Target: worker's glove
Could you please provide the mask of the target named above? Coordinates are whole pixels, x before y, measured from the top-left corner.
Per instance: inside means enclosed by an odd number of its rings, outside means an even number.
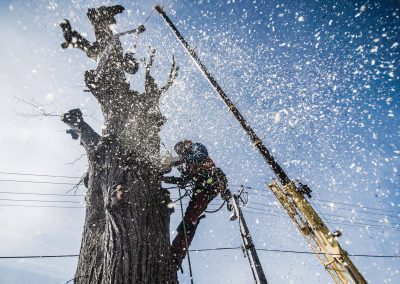
[[[222,199],[226,201],[228,203],[229,203],[232,196],[232,195],[229,189],[226,189],[225,191],[221,193],[221,195]]]
[[[163,173],[167,173],[171,172],[172,168],[172,160],[173,158],[170,152],[168,151],[161,157],[160,162],[161,170]]]

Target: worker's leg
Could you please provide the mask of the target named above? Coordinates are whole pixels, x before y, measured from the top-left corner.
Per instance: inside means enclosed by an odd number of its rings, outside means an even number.
[[[208,204],[216,195],[211,195],[201,192],[197,193],[189,203],[184,216],[184,222],[181,222],[177,229],[177,235],[172,243],[171,249],[173,256],[177,257],[180,261],[183,260],[186,255],[186,251],[185,234],[183,226],[185,225],[186,231],[187,243],[189,247],[193,238],[198,224],[199,218],[206,209]],[[182,263],[176,263],[179,265]]]

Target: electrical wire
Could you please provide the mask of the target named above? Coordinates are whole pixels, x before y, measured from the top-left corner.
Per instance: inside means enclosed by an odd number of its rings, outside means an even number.
[[[400,214],[400,211],[399,211],[384,209],[377,208],[364,206],[350,203],[346,203],[335,201],[328,200],[317,198],[312,198],[315,200],[325,202],[329,204],[336,204],[353,207],[357,207],[363,209],[363,208],[380,211],[389,212]],[[258,191],[260,191],[260,193],[248,192],[248,194],[252,195],[261,196],[273,199],[277,199],[273,196],[271,196],[261,193],[262,192],[270,192],[268,191],[255,188],[249,186],[245,186],[246,189],[250,189]],[[395,216],[398,217],[400,216]]]
[[[338,205],[336,209],[341,210],[359,213],[373,215],[389,217],[396,218],[400,218],[400,216],[398,215],[393,215],[375,212],[366,211],[366,210],[361,211],[353,209],[340,207]],[[256,193],[248,192],[248,194],[253,195],[259,196],[266,197],[270,199],[276,200],[277,199],[273,196],[270,196]],[[331,207],[327,207],[327,204],[323,204],[318,202],[313,202],[314,206],[318,205],[322,207],[320,208],[327,209],[331,209]],[[396,211],[385,210],[388,211],[396,213]],[[355,206],[361,208],[367,208],[365,207],[361,207],[354,205]],[[328,203],[335,204],[337,203],[331,202]],[[346,204],[351,207],[353,205]],[[375,210],[379,210],[381,209],[376,209],[375,207]]]
[[[19,256],[0,256],[0,259],[20,259],[24,258],[28,259],[41,258],[59,258],[78,257],[78,254],[68,254],[64,255],[41,255]],[[317,253],[309,251],[288,250],[278,249],[274,249],[258,248],[257,251],[272,252],[283,253],[302,254],[311,255],[320,254],[324,253]],[[243,248],[240,246],[233,247],[223,247],[211,248],[195,249],[191,249],[188,251],[195,252],[221,251],[226,250],[238,250]],[[348,256],[355,257],[378,258],[400,258],[400,255],[386,255],[364,254],[348,254]],[[339,254],[329,254],[333,256],[337,256]]]
[[[0,207],[18,207],[35,208],[63,208],[67,209],[78,208],[83,209],[87,207],[81,206],[61,206],[43,205],[21,205],[13,204],[11,205],[7,204],[0,204]]]
[[[382,225],[359,222],[354,222],[354,221],[348,222],[336,219],[329,219],[329,221],[336,223],[334,224],[353,226],[358,227],[362,227],[366,226],[371,228],[382,229],[391,229],[397,231],[400,229],[397,225],[400,224],[392,224],[396,226],[395,227],[382,224]],[[246,210],[246,212],[260,215],[264,215],[288,218],[283,212],[273,211],[275,210],[268,211],[265,209],[248,206],[244,207]],[[55,206],[33,205],[17,204],[13,205],[7,204],[0,204],[0,207],[16,207],[39,208],[78,208],[82,209],[86,207],[83,206]],[[0,199],[1,200],[13,201],[20,202],[47,202],[54,203],[52,202],[69,203],[75,203],[82,204],[78,201],[64,201],[42,200],[28,200],[6,199]],[[365,219],[357,217],[355,221],[375,222],[382,223],[376,220]],[[331,214],[326,214],[332,217],[347,219],[352,218],[350,217],[342,216]],[[209,206],[219,206],[216,204],[209,204]],[[213,211],[217,211],[221,209],[221,206],[215,210]],[[263,206],[267,206],[275,208],[275,206],[267,205]],[[182,204],[186,206],[189,204]],[[253,211],[247,210],[248,209],[254,210]],[[255,204],[261,204],[260,202]],[[257,210],[259,212],[253,212]],[[208,212],[213,212],[212,210]]]
[[[80,204],[83,202],[78,201],[60,200],[49,200],[31,199],[18,199],[4,198],[0,198],[0,201],[5,201],[22,202],[38,202],[55,203],[75,203]]]
[[[52,196],[69,197],[82,197],[86,195],[77,194],[75,195],[67,194],[48,193],[24,192],[16,192],[4,191],[0,191],[0,194],[4,194],[19,195],[25,195],[42,196]]]
[[[34,183],[43,184],[66,185],[77,185],[72,183],[57,182],[45,181],[21,180],[11,179],[0,179],[0,181],[7,182],[13,182]],[[16,172],[0,172],[4,174],[10,174],[30,176],[43,176],[54,177],[75,178],[79,177],[57,175],[43,174],[26,173]],[[356,222],[349,223],[335,219],[331,219],[331,221],[339,221],[339,224],[344,225],[342,224],[352,225],[373,226],[373,228],[385,228],[399,229],[396,227],[380,226],[376,224],[372,224]],[[362,214],[378,215],[386,217],[393,217],[398,218],[399,216],[392,215],[375,212],[361,211],[356,211],[353,209],[339,207],[336,209],[354,212]],[[22,193],[6,191],[8,192],[1,192],[3,194],[38,195],[36,196],[43,195],[63,196],[64,197],[73,195],[62,194],[36,193],[20,192]],[[358,217],[352,217],[356,220],[369,222],[382,223],[381,221],[377,220],[365,219]],[[275,199],[275,197],[269,196],[261,193],[247,192],[251,195],[263,196],[269,198]],[[276,206],[269,205],[256,202],[251,202],[249,203],[268,207],[272,207],[276,208]],[[328,216],[340,218],[353,218],[350,217],[324,213]],[[25,202],[23,201],[31,202],[35,201],[40,202],[50,202],[52,201],[32,200],[14,200],[17,201]],[[361,208],[368,208],[355,205],[338,202],[338,204],[346,206],[355,206]],[[49,207],[47,206],[17,205],[23,207]],[[6,207],[17,207],[14,205],[4,204],[0,204],[0,206]],[[83,207],[63,207],[53,206],[53,208],[85,208]],[[248,189],[259,190],[252,187],[243,186]],[[381,210],[376,208],[368,207],[369,209],[374,210]],[[385,210],[385,212],[397,212],[390,210]],[[325,202],[334,203],[334,202],[324,200]],[[11,200],[5,199],[5,201],[15,201]],[[326,206],[326,204],[319,204],[322,206]],[[72,203],[80,203],[78,202],[72,201]],[[210,204],[211,206],[215,206],[214,204]],[[75,195],[78,196],[85,196],[83,195]],[[63,201],[56,201],[59,202],[65,202]],[[325,209],[327,207],[321,207]],[[257,208],[256,210],[262,210]]]
[[[327,213],[323,213],[327,216],[335,217],[340,218],[356,219],[362,221],[381,223],[385,224],[385,223],[379,220],[376,220],[366,219],[354,216],[344,216],[332,214]],[[253,204],[258,205],[265,207],[270,207],[276,209],[277,209],[277,207],[271,205],[254,202],[249,202],[249,204]],[[390,224],[396,225],[400,225],[399,223],[397,223],[391,222]],[[262,210],[264,209],[251,207],[252,208],[257,210]],[[277,213],[281,213],[284,214],[281,212],[274,211]],[[244,208],[246,208],[245,206]]]
[[[26,183],[43,184],[63,185],[78,185],[74,183],[52,182],[45,181],[47,182],[41,181],[23,180],[5,179],[0,179],[0,182],[9,182]]]
[[[73,179],[80,178],[82,177],[74,176],[57,175],[43,174],[37,174],[29,173],[11,172],[6,172],[0,171],[0,174],[11,175],[24,176],[28,176],[45,177],[63,178],[69,178]]]
[[[80,179],[82,177],[75,176],[59,175],[30,173],[16,172],[0,171],[0,174],[10,175],[25,176],[47,177],[56,178]],[[317,200],[331,204],[338,204],[343,206],[352,207],[356,207],[362,209],[366,209],[387,212],[395,213],[400,214],[400,212],[398,211],[370,207],[354,204],[315,198],[313,200]],[[0,179],[0,182],[9,182],[32,183],[42,184],[69,185],[76,185],[76,183],[66,183],[60,182],[42,181],[22,180],[10,179]],[[268,191],[256,188],[249,186],[242,186],[247,189],[251,189],[257,191],[261,191],[259,192],[246,192],[250,195],[261,196],[275,200],[277,199],[273,196],[270,196],[260,192],[268,192]],[[389,217],[394,217],[399,218],[400,216],[384,214],[375,212],[361,211],[356,211],[358,212],[366,214],[386,216]],[[339,207],[336,209],[347,210],[351,210],[346,208]],[[166,188],[164,189],[169,189],[178,188],[175,186]],[[321,204],[314,202],[319,205],[326,206],[326,204]],[[230,185],[236,185],[235,183]]]
[[[268,213],[269,212],[264,209],[247,206],[242,208],[246,208],[259,211]],[[395,227],[387,226],[380,226],[378,227],[389,228],[400,229],[399,224],[392,224],[396,226]],[[375,224],[351,222],[349,223],[353,224],[360,224],[374,226],[379,226]],[[273,213],[281,214],[281,216],[288,216],[282,212],[274,211],[271,210],[272,214]],[[339,221],[344,223],[348,223],[350,222],[342,221],[335,219],[327,219],[330,221]],[[342,218],[349,218],[349,217],[333,215],[334,214],[330,215],[335,217]],[[369,221],[366,219],[358,218],[358,220],[363,221]]]
[[[395,227],[379,226],[372,224],[359,223],[341,222],[336,222],[331,220],[330,222],[333,224],[362,228],[367,229],[374,229],[396,231],[400,231],[400,227]],[[267,216],[272,216],[280,218],[285,218],[285,219],[289,218],[288,216],[272,214],[267,212],[265,213],[243,210],[245,212],[249,214],[253,214],[257,215],[266,216],[266,214],[268,214]]]

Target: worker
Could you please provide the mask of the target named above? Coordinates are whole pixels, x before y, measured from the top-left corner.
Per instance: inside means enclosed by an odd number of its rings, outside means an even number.
[[[206,147],[200,143],[194,143],[188,140],[183,140],[175,145],[174,149],[179,158],[172,163],[172,166],[177,167],[182,176],[178,178],[169,176],[163,178],[166,183],[175,183],[184,188],[188,183],[192,183],[193,187],[193,193],[188,206],[185,212],[183,220],[177,228],[177,235],[172,243],[171,248],[173,264],[177,270],[181,268],[182,262],[186,255],[186,242],[188,248],[194,236],[197,227],[201,218],[206,216],[203,215],[208,205],[219,193],[224,200],[229,201],[231,194],[227,187],[227,180],[225,175],[221,169],[217,167],[209,156]],[[186,240],[185,239],[185,231],[183,226],[185,226],[186,232]]]

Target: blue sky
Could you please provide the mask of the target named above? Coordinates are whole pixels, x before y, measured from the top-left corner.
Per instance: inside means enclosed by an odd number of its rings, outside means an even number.
[[[197,50],[202,59],[292,179],[299,178],[313,189],[313,203],[328,220],[333,229],[341,228],[344,232],[339,242],[351,254],[399,255],[399,127],[399,4],[395,1],[347,1],[324,3],[309,1],[161,1],[167,12],[187,39]],[[2,132],[0,136],[0,171],[75,176],[81,176],[86,170],[85,156],[70,164],[83,154],[83,149],[65,134],[65,127],[56,116],[41,119],[21,117],[14,112],[31,113],[36,111],[14,98],[33,99],[58,115],[78,106],[88,115],[87,122],[100,132],[102,119],[98,104],[89,93],[84,93],[83,72],[96,66],[78,50],[61,50],[63,39],[58,23],[67,17],[75,29],[86,33],[90,41],[94,38],[86,12],[87,8],[107,4],[122,4],[128,11],[118,17],[117,31],[127,30],[142,23],[156,2],[149,1],[0,1],[0,82],[1,86],[0,125]],[[137,54],[140,58],[148,54],[148,44],[157,48],[156,65],[153,72],[159,83],[166,79],[172,55],[176,56],[181,71],[177,82],[163,98],[160,107],[168,120],[161,133],[164,144],[170,149],[179,139],[188,138],[204,143],[215,161],[227,174],[233,192],[237,183],[261,189],[262,195],[249,195],[250,201],[245,213],[256,247],[269,249],[310,250],[265,186],[274,176],[258,153],[252,148],[247,137],[157,15],[153,13],[147,24],[147,30],[138,40]],[[38,199],[42,201],[19,201],[0,200],[0,256],[20,255],[78,254],[84,215],[83,208],[25,207],[7,207],[3,205],[45,205],[84,206],[83,196],[60,197],[1,194],[3,199]],[[73,277],[77,258],[37,259],[0,260],[0,283],[64,283]],[[329,283],[330,279],[315,256],[260,252],[260,258],[270,283]],[[251,272],[241,250],[193,253],[195,283],[250,283]],[[229,213],[222,211],[208,216],[199,226],[192,248],[212,248],[240,245],[238,224],[227,221]],[[370,283],[399,283],[399,259],[352,257],[354,262]],[[1,192],[64,193],[73,185],[35,184],[0,181]],[[5,175],[0,173],[0,179],[10,179],[74,183],[76,179]],[[131,89],[143,90],[143,76],[139,74],[131,77]],[[172,238],[180,216],[178,210],[172,217],[171,232]],[[184,274],[179,276],[183,284],[188,281],[186,264]],[[126,37],[125,48],[132,48],[132,39]],[[47,203],[43,201],[72,201],[81,203]]]

